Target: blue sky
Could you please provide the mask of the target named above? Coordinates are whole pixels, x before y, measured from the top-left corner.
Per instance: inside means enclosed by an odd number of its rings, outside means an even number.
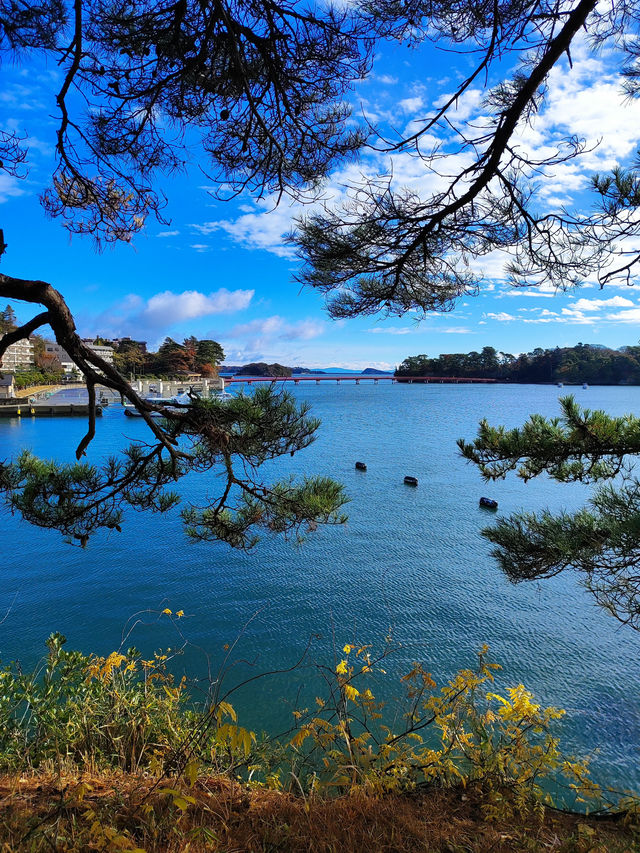
[[[276,209],[272,199],[254,200],[247,196],[229,203],[214,202],[196,160],[189,173],[161,183],[169,199],[167,227],[150,221],[133,246],[121,245],[97,255],[89,239],[70,238],[60,223],[46,219],[37,199],[50,174],[58,69],[38,66],[15,69],[4,65],[0,103],[0,127],[29,132],[30,168],[28,179],[19,181],[0,173],[0,220],[9,248],[2,260],[2,271],[13,276],[47,280],[65,295],[82,334],[127,335],[148,340],[154,348],[167,334],[179,340],[190,334],[220,340],[227,354],[227,363],[276,360],[291,365],[389,368],[416,353],[466,352],[487,345],[515,354],[538,346],[573,345],[579,341],[617,346],[636,343],[640,335],[640,295],[636,287],[610,287],[602,291],[592,282],[568,295],[542,289],[514,290],[504,285],[504,257],[490,256],[483,261],[481,294],[461,300],[453,313],[431,314],[418,324],[414,317],[331,321],[324,311],[322,297],[292,280],[298,264],[284,237],[303,208],[284,199]],[[591,175],[631,161],[640,145],[640,102],[624,102],[614,56],[605,52],[594,56],[583,43],[572,52],[573,66],[555,69],[550,76],[548,100],[533,125],[522,133],[517,143],[540,154],[550,150],[559,138],[575,133],[594,147],[578,160],[559,166],[539,180],[538,196],[548,208],[569,202],[590,205],[587,189]],[[405,131],[432,111],[468,70],[470,58],[396,45],[378,56],[372,76],[358,85],[354,95],[355,108],[388,133]],[[323,191],[328,199],[345,198],[344,186],[363,173],[374,175],[389,170],[389,156],[368,150],[358,163],[339,168]],[[426,172],[422,163],[404,153],[393,158],[394,183],[426,194],[437,185],[437,177]],[[482,92],[473,88],[458,105],[456,121],[483,121]],[[28,309],[16,305],[20,319],[28,319]]]

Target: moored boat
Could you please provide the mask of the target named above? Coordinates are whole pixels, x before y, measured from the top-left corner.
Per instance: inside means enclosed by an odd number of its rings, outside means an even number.
[[[498,509],[498,502],[493,499],[485,497],[480,497],[479,502],[479,506],[489,509]]]
[[[176,411],[192,402],[192,399],[188,393],[181,393],[170,398],[152,397],[143,398],[145,402],[166,407],[169,410],[177,405]],[[124,409],[125,416],[142,418],[143,416],[139,410],[131,404],[125,404]],[[167,416],[163,413],[158,411],[153,410],[148,413],[151,418],[156,419],[161,419]]]

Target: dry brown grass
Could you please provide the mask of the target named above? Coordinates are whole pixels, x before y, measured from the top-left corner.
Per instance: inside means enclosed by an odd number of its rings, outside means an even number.
[[[226,779],[201,779],[186,793],[195,800],[184,812],[175,805],[173,795],[159,792],[161,788],[173,788],[175,783],[115,774],[78,777],[37,775],[0,778],[0,851],[64,851],[145,849],[149,853],[199,853],[206,850],[227,853],[355,853],[362,850],[384,853],[509,853],[513,851],[555,851],[559,853],[620,853],[640,850],[637,835],[621,821],[597,820],[551,812],[540,818],[488,822],[483,818],[480,794],[473,790],[432,791],[418,795],[388,795],[377,799],[361,793],[332,799],[309,799],[262,789],[251,791]]]
[[[57,391],[69,387],[75,387],[77,386],[63,385],[42,385],[32,386],[22,389],[16,389],[15,394],[16,399],[24,399],[41,392],[46,391]]]

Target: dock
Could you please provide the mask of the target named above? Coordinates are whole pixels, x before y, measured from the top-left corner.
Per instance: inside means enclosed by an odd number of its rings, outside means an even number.
[[[14,402],[7,404],[0,404],[0,417],[5,418],[14,418],[18,417],[23,418],[49,416],[88,416],[89,412],[89,403],[32,403],[26,402]],[[98,405],[95,410],[97,416],[102,416],[102,407]]]

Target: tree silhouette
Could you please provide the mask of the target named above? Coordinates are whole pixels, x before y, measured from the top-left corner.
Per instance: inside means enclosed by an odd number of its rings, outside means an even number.
[[[88,236],[98,243],[131,240],[151,215],[161,219],[165,200],[157,182],[188,163],[195,136],[208,160],[211,179],[225,186],[225,192],[302,193],[357,149],[365,135],[348,123],[347,90],[371,65],[373,43],[364,18],[347,9],[303,10],[297,3],[176,0],[169,2],[78,0],[52,0],[36,6],[18,2],[0,3],[0,53],[24,66],[35,53],[60,66],[63,82],[50,96],[58,116],[54,135],[56,166],[41,199],[46,211],[72,232]],[[207,538],[212,534],[245,548],[254,540],[249,530],[260,526],[287,533],[342,519],[339,510],[345,499],[339,486],[315,477],[297,485],[287,481],[267,487],[256,478],[262,461],[305,448],[312,439],[318,424],[286,394],[270,388],[222,407],[217,401],[164,406],[141,399],[114,365],[108,364],[80,339],[64,296],[49,283],[1,273],[0,297],[32,305],[37,313],[19,328],[6,330],[0,339],[0,358],[9,346],[47,325],[85,378],[89,394],[89,426],[75,453],[80,460],[95,434],[96,385],[117,391],[140,412],[154,437],[151,446],[136,445],[100,466],[46,464],[27,455],[0,466],[0,485],[11,508],[37,524],[58,529],[84,543],[94,529],[119,527],[124,505],[165,511],[177,499],[165,489],[187,472],[213,466],[223,473],[221,496],[201,511],[189,511],[189,532]],[[0,134],[0,170],[22,177],[28,161],[24,138],[5,129]],[[0,232],[0,256],[7,251],[4,235]]]
[[[330,203],[301,217],[293,241],[304,264],[298,278],[327,295],[330,314],[338,319],[362,315],[451,310],[461,297],[476,293],[484,283],[479,261],[494,251],[506,252],[508,280],[515,286],[547,284],[564,291],[591,276],[603,284],[614,281],[630,283],[639,258],[640,223],[634,213],[640,201],[640,181],[635,170],[616,169],[609,175],[593,175],[594,209],[547,207],[537,191],[541,178],[558,166],[580,158],[587,148],[584,141],[570,135],[539,151],[520,137],[544,106],[548,93],[545,83],[551,70],[571,54],[575,42],[586,41],[595,51],[604,45],[617,57],[631,98],[640,90],[639,12],[633,3],[600,4],[595,0],[582,0],[576,3],[550,2],[412,3],[404,4],[383,0],[365,5],[389,26],[411,23],[413,37],[432,39],[441,50],[462,52],[476,61],[471,74],[408,131],[377,139],[377,150],[413,159],[409,169],[424,176],[432,190],[419,193],[395,181],[393,171],[359,179],[345,188],[343,205]],[[459,100],[474,87],[484,94],[482,114],[468,120],[456,114]]]

